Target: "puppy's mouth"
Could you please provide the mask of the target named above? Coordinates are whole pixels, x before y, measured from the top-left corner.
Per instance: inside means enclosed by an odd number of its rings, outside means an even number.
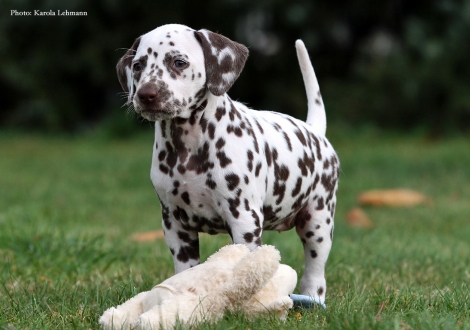
[[[140,108],[136,107],[136,112],[144,118],[150,121],[156,121],[173,118],[172,117],[174,116],[174,111],[164,109],[150,108]]]

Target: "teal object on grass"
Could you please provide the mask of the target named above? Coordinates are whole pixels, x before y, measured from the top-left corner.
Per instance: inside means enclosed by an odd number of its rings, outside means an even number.
[[[291,294],[290,297],[293,300],[294,304],[294,308],[299,307],[306,309],[313,309],[317,306],[324,308],[322,309],[326,309],[326,305],[317,298],[314,298],[310,296],[304,295],[295,294]]]

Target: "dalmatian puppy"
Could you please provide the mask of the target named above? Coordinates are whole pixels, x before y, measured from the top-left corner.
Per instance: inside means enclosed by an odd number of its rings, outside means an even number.
[[[198,233],[229,233],[234,244],[244,244],[252,250],[261,245],[263,230],[285,231],[295,227],[304,247],[305,269],[300,288],[301,293],[323,302],[326,294],[325,266],[332,243],[337,184],[339,175],[339,163],[336,153],[326,138],[326,116],[318,84],[305,47],[300,39],[295,43],[308,98],[308,113],[306,122],[275,112],[251,110],[241,103],[232,100],[226,93],[240,74],[248,56],[248,48],[223,36],[207,30],[194,30],[183,25],[169,24],[157,28],[137,38],[134,43],[117,64],[118,79],[128,96],[128,103],[140,116],[155,123],[155,138],[151,170],[151,179],[161,203],[165,239],[173,256],[176,274],[199,263],[199,248]]]

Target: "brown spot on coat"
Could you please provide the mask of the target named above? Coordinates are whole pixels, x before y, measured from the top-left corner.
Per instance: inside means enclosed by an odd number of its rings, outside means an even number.
[[[260,163],[259,162],[256,166],[255,171],[255,176],[258,177],[261,169],[262,168],[262,164]]]
[[[225,144],[225,140],[223,138],[219,138],[216,143],[216,147],[219,151]]]
[[[196,155],[192,155],[188,161],[186,168],[187,170],[194,171],[198,174],[204,173],[208,171],[210,169],[214,167],[214,163],[210,162],[209,157],[209,143],[206,141],[203,146],[199,148]]]
[[[207,178],[205,184],[211,189],[215,189],[217,185],[216,186],[216,182],[212,179],[212,175],[209,173],[207,176]]]
[[[250,243],[253,241],[254,235],[253,233],[246,233],[243,235],[245,242]]]
[[[234,198],[235,199],[230,198],[227,200],[229,205],[229,209],[232,214],[234,218],[238,219],[240,213],[239,212],[237,209],[240,204],[240,200],[238,197]]]
[[[228,157],[227,156],[224,151],[217,151],[216,153],[216,157],[219,159],[220,165],[223,169],[224,168],[231,163],[232,163],[232,160]]]
[[[297,228],[299,229],[303,229],[305,226],[307,222],[311,220],[311,215],[306,206],[299,211],[295,217],[295,221],[294,219]],[[303,193],[301,196],[303,197]]]
[[[304,135],[300,129],[297,129],[295,132],[296,135],[299,140],[302,144],[303,146],[307,146],[307,142]]]
[[[239,176],[233,173],[232,173],[225,175],[225,179],[227,182],[227,186],[230,191],[234,190],[239,184],[240,180]]]
[[[292,147],[290,139],[286,132],[283,132],[283,135],[288,147],[288,150],[291,151],[293,150]]]
[[[247,165],[248,170],[251,172],[253,168],[253,158],[254,160],[253,152],[250,150],[248,150],[247,153],[248,160]]]
[[[198,260],[199,258],[199,244],[198,240],[194,240],[190,245],[185,246],[181,246],[179,251],[177,255],[177,259],[181,262],[187,263],[190,259],[194,260]]]
[[[255,221],[254,223],[256,227],[260,227],[260,218],[258,214],[257,214],[255,210],[252,210],[251,214]]]
[[[268,167],[271,166],[272,162],[272,157],[271,150],[267,142],[265,144],[265,155]]]
[[[215,131],[216,127],[214,123],[210,123],[208,127],[209,138],[212,140],[214,139],[215,135]]]
[[[302,179],[303,178],[299,177],[296,182],[296,184],[293,190],[292,191],[292,192],[291,196],[294,197],[300,192],[302,184]]]
[[[174,190],[173,188],[172,194],[176,196],[177,194],[178,196],[178,188],[180,184],[179,181],[175,180],[173,184]]]
[[[264,134],[264,131],[262,127],[256,119],[255,118],[255,123],[257,126],[261,134]]]
[[[321,197],[320,197],[317,202],[317,204],[315,208],[317,210],[323,210],[325,205],[324,204],[324,199]]]
[[[162,213],[162,217],[163,223],[166,229],[170,230],[172,226],[171,220],[170,219],[170,215],[169,208],[167,207],[162,203],[161,202]]]
[[[189,193],[187,192],[183,192],[181,195],[182,200],[188,205],[190,205],[190,200]]]

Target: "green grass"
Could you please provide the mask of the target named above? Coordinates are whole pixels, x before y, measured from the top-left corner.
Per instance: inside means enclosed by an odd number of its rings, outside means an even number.
[[[0,328],[11,329],[98,329],[97,320],[104,310],[120,303],[172,275],[173,267],[170,254],[164,242],[136,243],[130,239],[131,234],[162,228],[159,205],[149,179],[153,135],[150,129],[147,133],[127,140],[107,140],[91,136],[70,138],[2,133],[0,138]],[[330,132],[331,140],[340,155],[342,167],[333,247],[327,266],[327,311],[302,311],[301,317],[292,311],[285,324],[267,316],[250,321],[240,314],[227,315],[218,323],[200,325],[204,329],[470,329],[470,138],[459,137],[433,142],[420,137],[404,137],[374,132],[353,133],[332,128]],[[434,202],[428,205],[405,208],[366,208],[365,211],[376,225],[374,229],[350,228],[345,221],[347,212],[357,205],[356,196],[365,189],[409,187],[430,196]],[[300,276],[303,271],[303,258],[301,244],[292,230],[284,233],[266,232],[263,243],[274,244],[281,252],[283,261],[297,270]],[[202,260],[229,242],[227,235],[201,238]],[[376,316],[383,303],[380,317]]]

